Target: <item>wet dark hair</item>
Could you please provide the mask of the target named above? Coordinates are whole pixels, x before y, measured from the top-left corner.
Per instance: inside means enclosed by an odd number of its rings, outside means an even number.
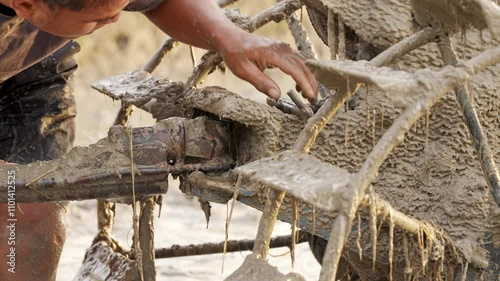
[[[87,7],[102,6],[108,3],[110,1],[104,0],[43,0],[48,6],[51,10],[55,10],[61,7],[71,10],[76,11],[80,11]]]
[[[50,10],[56,10],[62,7],[72,10],[77,11],[81,10],[86,7],[86,2],[88,1],[82,0],[43,0]]]

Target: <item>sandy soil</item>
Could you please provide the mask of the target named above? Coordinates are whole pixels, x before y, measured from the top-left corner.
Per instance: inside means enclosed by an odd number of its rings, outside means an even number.
[[[79,114],[77,118],[77,139],[75,145],[84,146],[95,142],[107,134],[107,129],[112,125],[120,104],[91,89],[89,85],[93,81],[139,68],[165,37],[162,33],[150,25],[143,16],[135,14],[125,14],[118,24],[111,25],[92,35],[78,40],[83,49],[77,58],[80,66],[75,79],[77,101]],[[155,221],[156,234],[155,243],[157,247],[169,247],[173,244],[183,245],[223,241],[226,212],[226,205],[213,205],[210,226],[206,230],[206,222],[197,200],[188,198],[179,191],[174,183],[165,197],[161,217]],[[95,201],[72,202],[68,208],[66,223],[68,228],[66,244],[61,259],[57,280],[64,281],[73,279],[97,230]],[[249,252],[228,254],[225,259],[224,272],[221,272],[222,264],[222,255],[216,255],[158,260],[157,264],[158,280],[221,280],[235,270]],[[254,239],[257,228],[260,212],[237,203],[229,233],[231,239]],[[155,74],[175,80],[186,80],[191,70],[188,46],[178,46],[160,66]],[[221,85],[246,97],[264,101],[265,96],[257,93],[251,85],[236,78],[230,72],[225,75],[218,73],[206,80],[206,85]],[[309,280],[318,279],[320,267],[310,252],[306,243],[298,246],[296,265],[294,271],[301,273]],[[130,206],[118,206],[114,235],[124,245],[129,245],[131,240],[131,221],[132,215]],[[292,271],[287,247],[271,250],[270,263],[284,273]],[[275,38],[293,43],[285,30],[285,24],[270,26],[261,32]],[[148,114],[137,110],[131,121],[132,126],[143,126],[153,124],[154,120]],[[278,80],[283,92],[294,87],[294,81],[277,71],[270,71],[269,75]],[[290,225],[279,223],[276,228],[276,234],[284,235],[290,233]],[[245,13],[254,14],[261,7],[247,7]],[[202,50],[195,50],[198,58],[203,54]],[[325,49],[320,49],[320,55],[325,56]],[[269,6],[273,1],[265,1]]]

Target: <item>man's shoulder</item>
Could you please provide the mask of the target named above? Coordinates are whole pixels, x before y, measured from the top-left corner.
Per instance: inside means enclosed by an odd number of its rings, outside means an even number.
[[[162,4],[166,0],[131,0],[129,4],[124,8],[124,10],[129,11],[135,11],[145,13],[150,11],[156,8]]]

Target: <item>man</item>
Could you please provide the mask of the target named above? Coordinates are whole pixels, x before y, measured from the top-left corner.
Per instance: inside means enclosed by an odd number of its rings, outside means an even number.
[[[201,48],[217,51],[222,54],[229,69],[236,75],[254,85],[258,90],[275,99],[279,98],[280,90],[276,83],[262,72],[266,67],[277,67],[294,78],[309,100],[315,100],[318,84],[301,59],[288,45],[250,34],[240,29],[227,19],[215,3],[209,0],[0,0],[0,159],[10,162],[26,164],[38,160],[48,160],[61,156],[71,148],[74,138],[74,118],[76,113],[74,100],[68,80],[77,66],[72,57],[79,49],[78,45],[70,40],[91,33],[105,25],[118,21],[122,10],[142,12],[163,31],[182,42]],[[6,204],[0,204],[0,280],[41,281],[55,279],[58,261],[65,238],[63,219],[64,208],[59,204],[45,203],[41,204],[19,204],[16,211],[15,246],[15,267],[9,263],[10,247]]]

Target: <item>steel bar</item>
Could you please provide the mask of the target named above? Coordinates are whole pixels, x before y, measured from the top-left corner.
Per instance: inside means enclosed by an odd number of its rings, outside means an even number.
[[[297,139],[292,150],[302,153],[309,153],[309,151],[316,139],[316,138],[324,127],[333,116],[341,107],[346,101],[353,92],[354,91],[347,91],[343,92],[338,92],[330,97],[318,111],[314,116],[309,119],[305,127]]]
[[[269,189],[266,202],[259,223],[257,234],[254,245],[253,252],[255,256],[262,260],[266,260],[269,247],[270,240],[279,211],[282,201],[286,194],[285,192],[271,189]]]
[[[174,245],[168,248],[155,249],[155,259],[190,256],[194,256],[214,254],[223,254],[224,242],[219,243],[209,243],[197,245],[190,245],[184,246]],[[251,251],[254,246],[255,240],[228,240],[226,252],[234,252]],[[291,247],[292,243],[292,238],[290,234],[285,236],[279,236],[271,239],[269,246],[270,248]],[[299,231],[296,243],[308,242],[311,238],[310,234],[303,231]]]
[[[301,114],[307,118],[305,119],[307,119],[313,116],[314,114],[311,108],[307,107],[302,101],[295,93],[293,90],[291,90],[286,93],[300,110],[303,113]]]
[[[57,186],[50,188],[28,187],[21,185],[16,186],[16,191],[15,198],[17,203],[53,202],[56,201],[70,201],[94,199],[106,199],[126,197],[132,197],[132,192],[131,179],[130,175],[123,175],[119,176],[115,174],[114,176],[97,181],[93,181],[89,183],[75,183],[69,184],[63,188]],[[153,175],[149,175],[142,177],[137,177],[136,182],[136,190],[137,196],[157,194],[162,194],[166,192],[167,173]],[[0,197],[0,203],[8,203],[8,197],[2,194]],[[8,192],[1,192],[6,194]]]
[[[301,19],[298,19],[295,12],[286,17],[286,22],[291,33],[294,39],[297,46],[298,51],[300,51],[306,58],[311,59],[316,59],[317,57],[313,47],[310,41],[309,36],[307,31],[302,24]],[[278,0],[279,3],[284,0]]]
[[[388,65],[395,61],[396,59],[400,58],[411,51],[420,47],[434,40],[435,36],[437,36],[439,32],[439,29],[435,27],[427,27],[422,30],[416,33],[393,45],[375,57],[369,62],[374,66],[379,66]]]
[[[151,56],[143,67],[142,70],[147,72],[151,74],[155,71],[157,67],[161,62],[167,53],[171,50],[176,46],[178,45],[178,41],[168,36],[167,37],[162,43],[155,51],[152,56]]]
[[[342,250],[345,244],[346,236],[348,236],[350,230],[352,225],[349,215],[341,213],[336,218],[332,229],[331,234],[332,239],[330,239],[327,245],[323,259],[321,272],[320,273],[320,280],[328,280],[333,281],[337,280],[336,278],[340,260],[342,255]]]
[[[332,9],[328,9],[327,20],[327,31],[328,45],[330,52],[330,58],[334,61],[337,57],[337,39],[335,29],[335,20],[337,17]]]
[[[154,246],[154,227],[153,223],[154,209],[156,204],[157,196],[149,196],[141,200],[140,205],[141,206],[139,222],[139,245],[141,249],[142,255],[142,265],[144,281],[155,281],[156,279],[155,259]]]

